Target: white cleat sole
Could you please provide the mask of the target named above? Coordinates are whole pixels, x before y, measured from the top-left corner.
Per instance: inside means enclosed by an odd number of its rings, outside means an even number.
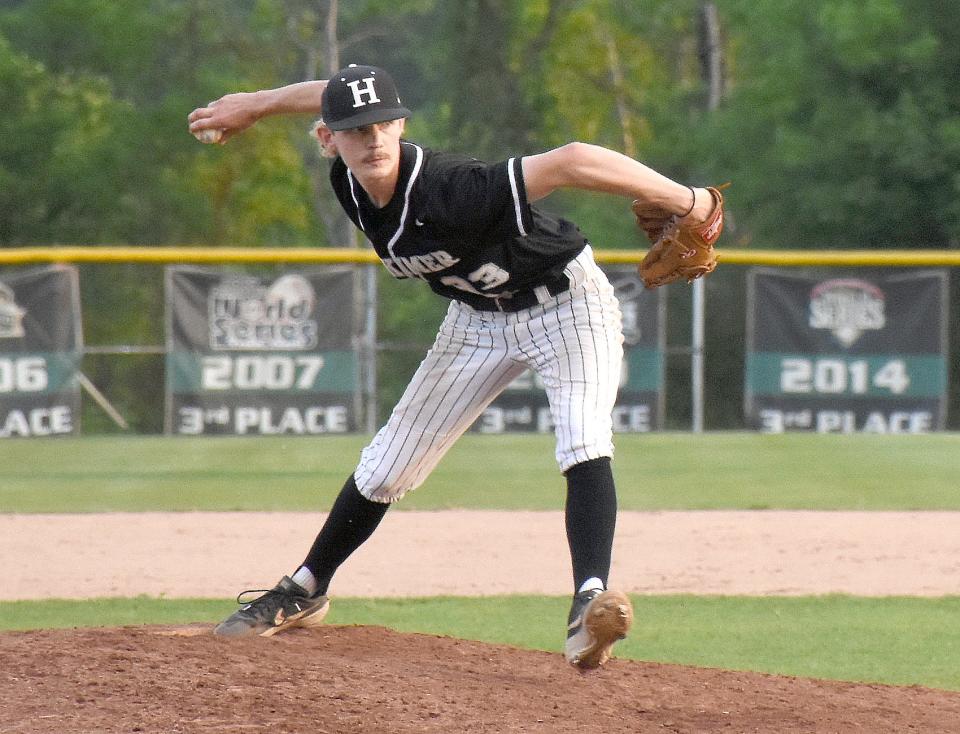
[[[260,633],[260,636],[269,637],[281,632],[297,628],[309,628],[322,626],[323,621],[329,610],[330,606],[329,600],[325,600],[323,605],[301,616],[297,616],[286,620],[279,625],[271,627]]]
[[[633,607],[627,595],[620,591],[606,590],[591,601],[584,612],[585,617],[579,632],[567,640],[565,656],[571,664],[582,669],[593,669],[601,666],[610,658],[613,645],[626,636],[633,623]]]

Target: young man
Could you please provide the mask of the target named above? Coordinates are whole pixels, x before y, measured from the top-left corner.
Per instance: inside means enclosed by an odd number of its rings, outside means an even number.
[[[424,481],[448,449],[507,385],[529,368],[543,378],[556,428],[556,458],[567,483],[565,514],[574,581],[565,652],[567,661],[584,669],[602,665],[633,622],[629,597],[607,588],[617,507],[610,461],[613,454],[611,414],[617,392],[622,356],[621,317],[612,287],[594,262],[590,245],[574,224],[543,212],[532,204],[562,186],[604,192],[667,209],[692,221],[704,221],[714,206],[710,192],[676,183],[626,156],[597,146],[573,143],[536,155],[517,157],[491,165],[463,156],[429,151],[402,138],[408,115],[387,72],[371,66],[349,66],[326,81],[303,82],[272,90],[228,95],[189,114],[190,131],[221,130],[223,142],[266,116],[287,113],[322,113],[316,134],[325,153],[333,159],[330,181],[345,212],[371,242],[386,267],[396,278],[421,280],[451,302],[434,343],[387,422],[361,454],[359,464],[342,489],[302,566],[216,627],[217,635],[271,635],[282,630],[319,624],[328,609],[327,588],[336,570],[374,531],[390,505]]]

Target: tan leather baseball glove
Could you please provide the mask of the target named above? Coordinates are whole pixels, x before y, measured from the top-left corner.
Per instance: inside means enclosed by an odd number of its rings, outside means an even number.
[[[714,208],[704,222],[696,224],[683,224],[677,216],[664,211],[652,210],[641,201],[634,201],[632,206],[638,225],[652,242],[652,246],[638,268],[640,276],[647,288],[653,288],[681,279],[690,282],[713,271],[717,264],[717,255],[714,246],[722,231],[724,219],[723,208],[723,197],[719,188],[708,187],[714,201]]]

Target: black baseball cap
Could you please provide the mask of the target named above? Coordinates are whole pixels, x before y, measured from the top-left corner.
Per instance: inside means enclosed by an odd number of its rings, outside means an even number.
[[[351,65],[331,76],[322,94],[321,115],[326,126],[336,131],[360,127],[380,122],[409,117],[411,113],[401,102],[394,81],[386,71],[372,66]]]

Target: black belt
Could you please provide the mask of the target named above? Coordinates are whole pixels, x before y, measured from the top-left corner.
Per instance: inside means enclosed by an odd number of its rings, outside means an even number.
[[[537,286],[516,292],[509,296],[503,296],[495,298],[479,296],[472,297],[465,295],[457,299],[477,310],[484,311],[517,312],[540,304],[540,300],[537,295],[537,289],[544,287],[551,298],[569,290],[570,284],[569,278],[562,273],[548,279]]]

